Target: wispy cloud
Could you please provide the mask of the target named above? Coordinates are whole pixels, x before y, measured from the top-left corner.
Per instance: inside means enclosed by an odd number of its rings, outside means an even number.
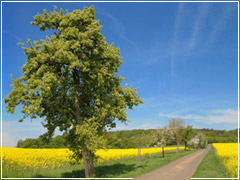
[[[150,66],[159,63],[166,61],[164,60],[169,60],[170,55],[170,51],[169,49],[171,48],[171,44],[166,43],[162,43],[156,42],[152,44],[150,44],[149,43],[148,48],[146,48],[138,49],[137,53],[136,54],[140,57],[135,59],[143,59],[145,60],[140,62],[142,63],[138,64],[145,67],[146,66]]]
[[[212,31],[211,31],[209,36],[205,44],[205,47],[208,47],[213,44],[218,35],[221,33],[226,26],[229,19],[234,9],[233,6],[227,5],[225,5],[221,16],[213,27]]]
[[[193,27],[193,32],[188,45],[186,51],[184,60],[186,61],[191,53],[192,49],[196,46],[196,44],[198,41],[200,31],[202,28],[206,20],[207,14],[208,11],[210,6],[209,7],[209,3],[201,3],[201,5],[199,9],[199,10],[195,23]]]
[[[179,3],[178,9],[176,15],[175,19],[173,35],[173,39],[172,48],[170,54],[170,71],[172,72],[170,72],[172,77],[174,76],[175,60],[177,44],[178,44],[178,35],[182,19],[184,11],[184,3]]]
[[[238,120],[238,112],[237,110],[229,109],[224,109],[222,110],[213,110],[205,114],[207,115],[203,116],[205,115],[188,114],[184,115],[173,113],[159,113],[159,116],[163,117],[172,118],[177,118],[185,120],[192,120],[198,122],[200,122],[206,124],[217,124],[221,123],[232,124],[237,124]]]
[[[5,34],[9,35],[10,36],[19,42],[24,42],[21,38],[14,34],[8,31],[5,30],[1,31]]]
[[[131,40],[130,39],[126,37],[125,32],[125,27],[123,23],[111,14],[107,12],[101,8],[98,8],[98,12],[103,15],[110,19],[114,25],[113,28],[113,32],[121,38],[131,44],[135,46],[136,46],[136,43]]]
[[[185,62],[197,47],[198,43],[205,37],[202,37],[203,29],[206,29],[206,23],[209,19],[208,15],[210,11],[209,9],[211,8],[210,3],[201,3],[198,10],[195,20],[192,24],[192,31],[188,38],[183,39],[185,38],[181,35],[183,34],[184,20],[186,21],[186,18],[189,17],[189,12],[187,7],[185,7],[184,3],[180,3],[177,10],[173,30],[173,35],[172,46],[170,52],[170,61],[171,75],[173,78],[175,72],[176,64],[176,59],[182,58]],[[207,48],[212,45],[226,26],[235,8],[232,4],[226,3],[216,22],[213,22],[213,26],[209,26],[207,27],[210,32],[206,39],[205,43],[203,44],[202,49]]]

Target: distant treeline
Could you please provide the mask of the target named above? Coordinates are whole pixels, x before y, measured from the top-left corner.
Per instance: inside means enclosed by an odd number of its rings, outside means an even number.
[[[107,141],[107,148],[115,148],[119,149],[124,148],[137,148],[138,146],[138,140],[137,142],[138,137],[148,136],[149,135],[155,133],[156,129],[140,130],[142,129],[138,130],[119,131],[111,132],[107,132],[105,136],[105,137]],[[49,142],[44,141],[41,137],[34,139],[28,138],[25,140],[19,140],[17,146],[17,147],[26,148],[65,148],[69,147],[65,139],[66,134],[62,134],[64,135],[53,137]],[[202,129],[194,129],[194,134],[196,134],[201,131],[201,132],[205,133],[206,136],[208,140],[208,143],[237,143],[238,137],[238,131],[237,129],[228,131],[224,130]],[[154,145],[149,144],[147,145],[143,145],[143,147],[150,147]],[[175,142],[170,143],[172,144],[167,144],[170,145],[175,144]]]
[[[206,129],[199,129],[199,131],[201,131],[205,133],[209,143],[237,143],[238,141],[238,129],[228,131],[224,130],[220,130]]]

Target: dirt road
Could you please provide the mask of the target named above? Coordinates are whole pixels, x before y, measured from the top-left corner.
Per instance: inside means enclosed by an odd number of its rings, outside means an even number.
[[[204,157],[211,148],[211,145],[208,145],[207,149],[200,150],[176,160],[168,164],[163,166],[160,168],[136,178],[133,179],[135,180],[190,180],[191,178],[198,166],[200,164]]]

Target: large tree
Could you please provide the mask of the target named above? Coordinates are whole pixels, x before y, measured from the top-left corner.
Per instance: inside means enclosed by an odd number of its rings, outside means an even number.
[[[94,170],[93,160],[95,149],[103,147],[103,134],[109,128],[115,128],[115,119],[125,122],[128,121],[126,115],[126,110],[132,108],[142,102],[135,89],[125,86],[124,88],[120,85],[123,79],[118,73],[118,69],[121,65],[119,49],[114,47],[113,44],[109,45],[105,40],[104,36],[100,32],[103,27],[99,25],[99,21],[95,20],[95,11],[93,6],[86,7],[82,10],[75,10],[71,12],[66,12],[62,9],[57,13],[56,7],[49,13],[45,10],[40,14],[34,15],[34,21],[30,23],[35,26],[40,26],[41,31],[48,29],[52,32],[51,38],[47,36],[45,40],[36,41],[32,42],[28,39],[28,46],[21,44],[24,52],[27,58],[22,68],[22,77],[15,79],[12,76],[12,90],[6,99],[4,99],[7,104],[7,111],[13,113],[17,105],[22,104],[21,112],[25,114],[21,121],[28,117],[33,118],[40,117],[44,119],[43,126],[48,130],[44,137],[48,138],[52,136],[57,127],[62,131],[68,132],[68,141],[73,152],[73,157],[77,160],[83,158],[85,167],[85,176],[88,178],[94,175]]]

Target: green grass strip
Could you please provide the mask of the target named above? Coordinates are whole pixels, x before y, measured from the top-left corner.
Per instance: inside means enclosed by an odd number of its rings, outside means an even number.
[[[200,164],[192,177],[195,178],[230,178],[230,176],[228,176],[226,168],[224,167],[215,153],[215,149],[212,147],[211,149]]]

